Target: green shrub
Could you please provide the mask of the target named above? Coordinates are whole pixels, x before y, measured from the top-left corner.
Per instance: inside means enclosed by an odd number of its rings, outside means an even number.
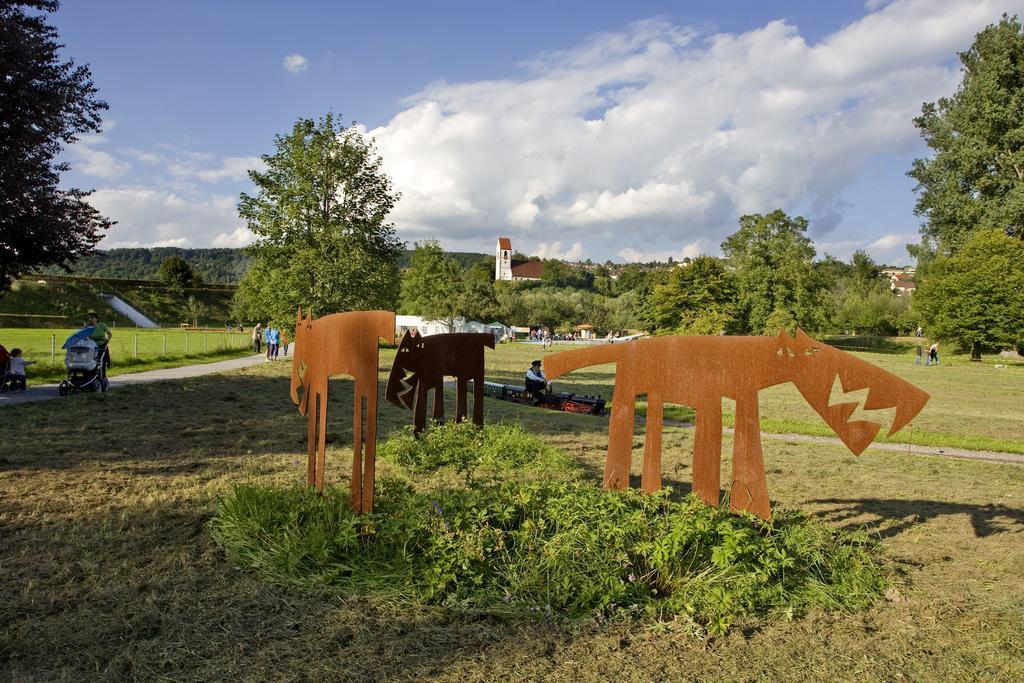
[[[335,586],[344,592],[407,599],[465,609],[603,620],[613,615],[640,615],[652,618],[684,617],[698,633],[723,634],[735,620],[794,614],[807,608],[852,609],[872,603],[886,586],[866,534],[847,534],[793,512],[778,512],[770,523],[705,505],[693,496],[680,502],[671,499],[668,490],[649,495],[636,491],[604,491],[582,482],[496,482],[419,493],[410,484],[395,480],[382,480],[374,513],[360,517],[350,511],[347,491],[329,489],[322,497],[302,488],[240,486],[220,504],[211,524],[212,533],[235,561],[278,583]],[[451,440],[456,428],[439,437]]]
[[[513,471],[526,469],[538,471],[569,471],[575,468],[574,461],[559,451],[547,445],[544,441],[515,424],[484,425],[481,429],[469,422],[434,424],[417,439],[410,426],[392,437],[377,451],[381,457],[416,474],[426,474],[449,466],[471,481],[478,468],[493,471]]]

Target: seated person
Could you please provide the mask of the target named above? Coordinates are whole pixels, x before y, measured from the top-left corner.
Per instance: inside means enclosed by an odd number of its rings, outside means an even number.
[[[87,324],[95,328],[89,338],[99,346],[99,353],[103,358],[104,367],[110,367],[110,357],[107,348],[108,343],[112,336],[112,332],[106,324],[99,321],[98,314],[94,311],[89,311],[87,315]]]
[[[540,360],[535,360],[527,371],[525,377],[525,389],[533,394],[539,402],[542,398],[544,392],[550,390],[551,384],[546,378],[541,367],[542,363]]]
[[[36,363],[33,361],[27,361],[22,356],[22,351],[19,347],[11,350],[9,362],[8,375],[8,380],[10,384],[10,390],[14,391],[18,389],[25,391],[27,387],[26,376],[26,366]]]

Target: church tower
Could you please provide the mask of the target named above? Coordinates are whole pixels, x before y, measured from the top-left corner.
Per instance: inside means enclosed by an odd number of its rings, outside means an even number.
[[[512,250],[510,238],[506,237],[499,237],[497,242],[495,268],[495,280],[512,280]]]

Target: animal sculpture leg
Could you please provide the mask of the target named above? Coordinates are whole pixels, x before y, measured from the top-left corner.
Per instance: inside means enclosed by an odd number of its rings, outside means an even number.
[[[731,508],[735,511],[749,511],[767,520],[771,515],[759,428],[759,413],[757,397],[755,394],[737,401],[734,440],[733,469],[733,479],[731,493]]]
[[[642,473],[642,490],[648,493],[653,493],[661,488],[661,464],[663,420],[663,403],[659,395],[653,393],[648,395],[643,468]]]
[[[427,390],[424,384],[419,383],[415,390],[415,396],[413,408],[414,418],[414,434],[418,436],[424,430],[426,423],[426,394]]]
[[[326,392],[321,397],[318,393],[318,416],[319,418],[317,446],[316,490],[322,493],[324,485],[325,453],[326,445],[326,432],[327,410],[328,398]]]
[[[315,487],[316,483],[316,448],[318,439],[317,434],[317,398],[314,394],[310,399],[307,405],[307,483],[308,487]]]
[[[371,392],[367,398],[366,421],[366,441],[363,468],[363,511],[368,513],[373,511],[375,484],[375,453],[377,418],[377,397],[376,392]]]
[[[444,420],[444,402],[443,377],[434,389],[433,412],[433,420],[441,424]]]
[[[706,504],[718,506],[720,502],[720,478],[722,439],[722,423],[721,398],[717,396],[715,400],[697,407],[693,459],[693,490]]]
[[[609,443],[604,478],[604,488],[623,490],[629,488],[629,481],[632,445],[635,416],[635,395],[616,392],[609,425]]]
[[[358,384],[354,393],[353,426],[353,455],[351,485],[351,508],[358,514],[364,512],[363,497],[364,488],[363,473],[363,429],[362,396]]]
[[[468,380],[463,376],[456,377],[456,422],[461,422],[465,420],[467,416],[467,388]]]
[[[473,412],[473,422],[477,427],[482,427],[484,423],[484,377],[481,375],[474,379]]]

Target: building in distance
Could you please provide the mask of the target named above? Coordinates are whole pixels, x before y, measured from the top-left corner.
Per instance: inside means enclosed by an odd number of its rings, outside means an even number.
[[[516,260],[512,259],[513,254],[510,237],[499,237],[497,241],[495,267],[495,280],[541,280],[543,268],[543,261],[530,261]]]

